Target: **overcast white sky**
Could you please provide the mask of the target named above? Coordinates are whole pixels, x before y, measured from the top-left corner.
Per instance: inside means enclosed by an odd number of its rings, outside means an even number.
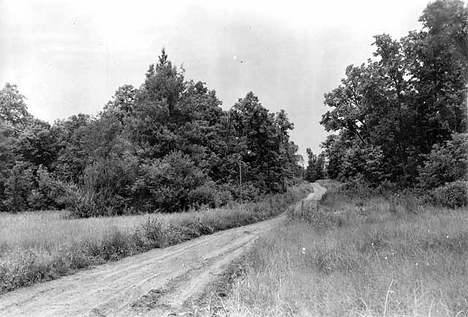
[[[318,123],[326,109],[323,105],[323,94],[338,86],[347,65],[364,63],[372,54],[373,35],[387,33],[396,38],[404,37],[409,30],[420,29],[419,17],[427,4],[428,0],[401,0],[383,1],[377,0],[277,1],[137,1],[34,1],[0,0],[0,87],[9,82],[18,85],[20,92],[27,97],[27,104],[31,113],[37,117],[50,122],[79,113],[97,114],[120,85],[129,84],[140,87],[149,64],[156,62],[162,47],[166,48],[170,60],[176,65],[184,65],[187,78],[206,82],[208,87],[216,90],[224,109],[228,109],[240,98],[253,90],[265,107],[274,112],[284,108],[296,126],[291,138],[299,145],[302,155],[309,146],[316,153],[320,151],[319,146],[327,134]]]

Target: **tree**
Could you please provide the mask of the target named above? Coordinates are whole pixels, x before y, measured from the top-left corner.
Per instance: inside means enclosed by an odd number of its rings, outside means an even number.
[[[0,121],[7,122],[5,123],[14,127],[20,127],[26,124],[32,117],[27,110],[27,107],[25,103],[25,97],[19,93],[17,86],[12,84],[6,83],[4,87],[0,92]]]
[[[220,175],[220,171],[223,159],[227,151],[224,135],[222,120],[225,115],[220,106],[221,102],[217,97],[215,92],[206,88],[204,83],[200,82],[195,83],[191,81],[186,83],[186,89],[182,97],[178,106],[180,116],[179,123],[174,131],[179,137],[180,141],[177,145],[177,149],[190,156],[195,163],[206,173],[215,180],[219,180],[227,175]]]
[[[17,156],[18,156],[36,166],[41,165],[49,169],[57,158],[59,150],[58,140],[58,136],[48,123],[35,119],[31,119],[30,123],[21,131],[17,138],[17,142],[13,148]]]
[[[275,115],[274,123],[277,128],[276,134],[278,135],[280,144],[279,160],[278,165],[279,166],[278,173],[280,173],[282,180],[282,192],[286,191],[287,184],[287,180],[293,180],[297,175],[301,175],[298,171],[299,166],[298,163],[300,159],[298,153],[298,146],[294,144],[294,142],[290,141],[289,132],[294,129],[294,124],[290,122],[286,113],[283,109]]]
[[[78,184],[85,168],[87,164],[88,156],[85,147],[87,136],[87,128],[93,120],[91,116],[84,114],[79,114],[72,116],[66,120],[56,121],[52,128],[58,137],[57,140],[59,151],[58,156],[51,169],[56,172],[57,176],[60,180],[73,183]]]
[[[120,86],[97,117],[81,114],[55,122],[52,126],[29,115],[23,97],[12,84],[2,91],[2,110],[0,120],[0,209],[14,210],[68,206],[76,217],[84,217],[121,214],[136,210],[173,212],[203,205],[218,206],[233,198],[253,199],[260,193],[284,191],[300,173],[298,147],[290,141],[289,132],[294,128],[285,111],[270,113],[252,92],[240,100],[228,111],[223,111],[215,91],[207,88],[205,82],[185,81],[183,69],[179,70],[173,66],[164,49],[156,65],[150,65],[143,85],[137,89],[130,85]]]
[[[325,95],[325,104],[333,109],[323,115],[321,123],[327,131],[337,131],[338,135],[326,145],[330,163],[329,167],[331,176],[348,178],[358,174],[376,184],[384,178],[404,186],[414,185],[417,181],[419,167],[424,161],[434,145],[442,143],[450,139],[453,132],[462,133],[466,131],[466,120],[467,62],[465,54],[468,10],[459,0],[440,0],[430,4],[421,17],[424,27],[421,32],[411,32],[405,37],[398,41],[385,34],[375,36],[375,59],[357,67],[350,65],[346,70],[346,76],[342,81],[340,86]],[[337,154],[337,148],[341,151],[343,155]],[[336,170],[339,165],[342,171]]]
[[[129,122],[130,138],[136,146],[139,156],[146,158],[161,158],[168,154],[177,147],[177,144],[181,141],[175,131],[183,118],[180,112],[179,106],[185,87],[184,76],[184,72],[178,72],[177,68],[170,62],[164,48],[157,65],[150,65],[149,69],[146,74],[146,81],[138,91],[134,110],[134,114]]]
[[[6,211],[8,207],[4,204],[7,198],[7,195],[5,191],[7,186],[6,182],[10,176],[12,168],[14,165],[16,157],[13,151],[13,148],[16,142],[16,139],[13,135],[13,129],[4,122],[0,121],[0,211]]]
[[[245,161],[250,168],[246,171],[248,176],[246,179],[254,180],[257,186],[264,191],[274,192],[280,190],[283,186],[283,176],[281,164],[281,150],[282,138],[288,137],[280,131],[286,131],[290,129],[285,120],[285,126],[276,126],[274,115],[261,105],[257,96],[251,92],[241,99],[231,109],[230,116],[233,127],[239,140],[245,141],[246,150],[240,152],[243,161]],[[284,119],[279,118],[280,122]]]
[[[11,170],[5,182],[5,196],[3,204],[8,211],[17,212],[29,209],[28,199],[30,194],[34,188],[34,180],[33,169],[30,163],[22,162],[24,161],[17,161]]]
[[[324,172],[325,165],[325,161],[324,154],[315,155],[310,148],[307,148],[306,150],[308,157],[308,165],[306,171],[306,175],[305,177],[307,181],[311,182],[315,182],[316,180],[323,179],[325,175],[325,170]]]
[[[305,179],[310,182],[315,182],[317,179],[316,171],[315,167],[317,159],[317,157],[312,151],[310,148],[307,148],[306,150],[308,157],[308,164],[305,173]]]
[[[452,0],[440,1],[440,0],[429,3],[420,19],[424,26],[428,31],[428,35],[432,37],[432,42],[438,42],[448,44],[454,48],[460,56],[464,63],[468,63],[468,9],[465,3],[459,0]]]
[[[10,165],[14,162],[16,158],[13,149],[17,141],[13,134],[13,129],[4,122],[0,121],[0,172],[5,169],[9,169]]]
[[[323,153],[328,159],[328,163],[326,167],[326,174],[329,178],[334,179],[338,179],[341,171],[341,167],[343,159],[343,155],[346,148],[345,143],[338,135],[332,135],[327,136],[326,141],[322,142],[321,146],[324,150],[323,149]]]
[[[147,106],[153,106],[157,103],[166,110],[169,117],[173,121],[177,121],[177,104],[180,100],[185,88],[184,79],[184,69],[180,73],[174,65],[168,60],[168,56],[163,48],[158,62],[155,67],[153,63],[146,74],[146,78],[145,82],[141,88],[138,97],[139,101],[144,103]]]
[[[103,113],[109,115],[113,115],[119,120],[121,124],[125,124],[125,119],[133,114],[135,107],[138,90],[131,85],[124,85],[119,87],[112,98],[104,107]]]

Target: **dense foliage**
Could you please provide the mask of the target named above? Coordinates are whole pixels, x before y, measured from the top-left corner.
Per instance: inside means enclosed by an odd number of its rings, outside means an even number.
[[[182,71],[173,66],[163,49],[157,65],[150,65],[144,82],[139,89],[129,85],[121,86],[97,117],[81,114],[50,124],[37,119],[28,113],[25,100],[15,85],[7,84],[0,92],[0,210],[15,211],[35,209],[72,207],[76,215],[81,217],[119,214],[131,212],[179,211],[203,205],[219,206],[233,199],[251,199],[259,194],[283,191],[302,172],[298,164],[297,146],[289,139],[289,132],[294,128],[284,111],[274,114],[265,109],[253,93],[249,93],[228,111],[223,110],[215,92],[207,88],[204,83],[186,80]]]
[[[325,155],[322,153],[318,155],[315,155],[310,148],[307,148],[306,150],[308,157],[308,165],[305,171],[305,179],[310,182],[314,182],[321,179],[325,178],[325,170],[324,172],[325,164]]]
[[[427,190],[465,178],[468,146],[466,134],[467,130],[468,37],[468,8],[461,0],[438,0],[429,4],[420,19],[424,27],[419,31],[413,31],[398,41],[385,34],[376,36],[374,58],[359,66],[349,65],[346,70],[346,76],[338,87],[325,95],[325,104],[332,108],[322,116],[321,124],[329,131],[337,131],[335,135],[330,135],[322,145],[327,159],[326,171],[329,177],[341,180],[359,179],[369,184],[376,186],[386,181],[405,187],[419,185]]]

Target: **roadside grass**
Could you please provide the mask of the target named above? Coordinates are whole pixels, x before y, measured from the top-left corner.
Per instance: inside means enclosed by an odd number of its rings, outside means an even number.
[[[338,190],[332,190],[321,204],[319,211],[289,221],[286,225],[271,232],[259,240],[246,258],[243,275],[234,285],[228,300],[223,301],[222,315],[237,316],[468,316],[468,209],[442,209],[422,204],[416,197],[371,197],[367,199],[356,198]]]
[[[245,203],[244,205],[231,204],[223,208],[168,214],[157,214],[79,219],[71,219],[67,211],[53,211],[31,212],[14,214],[0,213],[0,294],[25,286],[71,274],[80,269],[116,260],[155,248],[160,248],[180,243],[203,235],[268,219],[285,211],[289,205],[305,196],[310,190],[308,185],[303,185],[291,189],[285,194],[266,196],[258,202]]]

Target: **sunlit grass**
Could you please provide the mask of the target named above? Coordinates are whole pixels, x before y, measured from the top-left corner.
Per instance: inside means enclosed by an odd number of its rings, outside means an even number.
[[[468,209],[450,210],[436,208],[402,200],[397,202],[382,198],[361,200],[338,194],[329,194],[318,215],[303,219],[296,219],[259,240],[257,244],[247,258],[244,277],[235,284],[229,300],[224,304],[232,316],[468,316]]]

